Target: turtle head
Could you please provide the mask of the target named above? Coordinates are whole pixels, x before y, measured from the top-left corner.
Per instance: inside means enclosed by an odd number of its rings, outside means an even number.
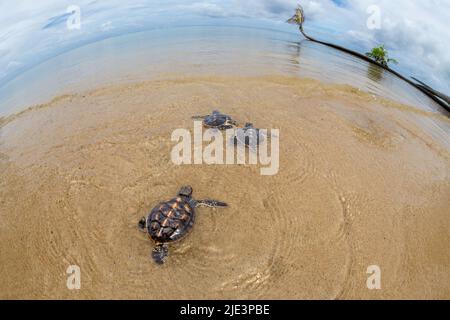
[[[233,129],[231,128],[236,127],[238,126],[238,122],[232,119],[231,117],[227,116],[226,115],[226,119],[223,125],[222,126],[223,128],[228,129]]]
[[[144,217],[142,217],[140,221],[138,223],[138,227],[140,230],[145,232],[146,230],[146,218]]]
[[[191,186],[183,186],[180,190],[178,194],[180,196],[191,197],[193,192],[193,190]]]

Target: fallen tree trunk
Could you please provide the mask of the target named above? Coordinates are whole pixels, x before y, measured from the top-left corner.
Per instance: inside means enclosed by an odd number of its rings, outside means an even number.
[[[419,86],[425,90],[426,90],[430,92],[447,103],[448,104],[450,104],[450,97],[440,92],[435,90],[427,85],[423,82],[413,77],[410,77],[421,85],[417,85]]]

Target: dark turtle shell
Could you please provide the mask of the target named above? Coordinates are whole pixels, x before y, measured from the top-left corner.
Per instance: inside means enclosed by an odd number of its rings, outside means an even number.
[[[258,145],[264,141],[264,136],[260,134],[260,129],[256,128],[253,127],[253,124],[249,123],[247,123],[244,128],[240,129],[237,130],[234,139],[234,143],[237,144],[241,144],[250,147],[254,147]]]
[[[151,238],[158,243],[172,242],[180,239],[186,235],[191,229],[194,223],[195,217],[195,212],[190,203],[190,198],[184,197],[177,197],[165,202],[158,204],[151,212],[147,219],[147,230]]]
[[[231,117],[228,116],[219,112],[220,111],[213,111],[213,113],[212,114],[205,117],[203,123],[205,126],[213,128],[219,127],[224,125],[228,122],[226,121],[231,121]]]

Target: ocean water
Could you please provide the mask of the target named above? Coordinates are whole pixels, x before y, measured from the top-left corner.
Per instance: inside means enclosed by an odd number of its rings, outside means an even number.
[[[391,74],[355,57],[303,39],[298,35],[271,29],[233,26],[190,26],[160,28],[118,36],[82,46],[49,59],[22,73],[11,81],[0,87],[0,116],[19,111],[31,105],[44,103],[59,95],[86,90],[105,85],[188,75],[212,74],[231,75],[265,75],[276,74],[315,79],[332,84],[348,84],[369,93],[413,106],[421,110],[442,112],[442,108],[416,89]]]

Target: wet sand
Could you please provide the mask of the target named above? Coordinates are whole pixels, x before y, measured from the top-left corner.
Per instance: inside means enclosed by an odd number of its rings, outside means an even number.
[[[449,118],[370,96],[348,86],[326,85],[315,81],[277,76],[245,78],[204,76],[107,87],[88,92],[58,97],[53,101],[0,120],[0,298],[63,299],[102,298],[173,299],[450,299],[450,157],[447,132],[439,128],[450,128]],[[170,159],[172,131],[176,128],[193,129],[191,115],[206,114],[217,108],[243,123],[250,121],[262,128],[280,129],[280,167],[277,176],[260,176],[260,165],[174,165]],[[161,200],[169,199],[185,184],[192,184],[196,198],[217,198],[230,204],[228,209],[198,208],[195,227],[188,237],[170,247],[170,255],[165,265],[159,267],[149,259],[153,243],[137,229],[137,221]],[[81,267],[81,290],[68,290],[66,269],[70,264]],[[366,284],[370,264],[381,267],[381,290],[369,290]]]

